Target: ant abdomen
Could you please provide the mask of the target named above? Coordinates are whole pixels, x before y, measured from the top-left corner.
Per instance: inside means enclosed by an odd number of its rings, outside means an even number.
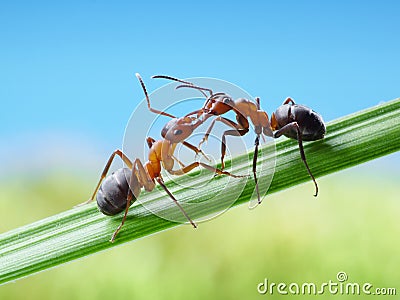
[[[131,176],[132,171],[128,168],[120,168],[114,172],[110,175],[106,177],[98,191],[96,199],[98,207],[101,212],[106,215],[115,215],[125,210],[126,209],[128,192],[129,192],[129,183]],[[132,203],[134,202],[135,198],[133,196]]]
[[[318,140],[323,138],[326,132],[326,128],[324,122],[319,114],[313,110],[305,106],[296,104],[292,106],[292,112],[295,117],[295,121],[297,121],[299,125],[302,132],[302,139],[305,141],[313,141]]]
[[[298,123],[301,135],[303,141],[313,141],[318,140],[323,138],[326,132],[326,128],[324,122],[322,118],[318,113],[311,109],[303,105],[293,104],[284,104],[279,107],[273,115],[274,123],[276,123],[274,130],[280,129],[286,125],[292,122]],[[287,131],[283,134],[290,138],[297,139],[297,131],[293,128]]]

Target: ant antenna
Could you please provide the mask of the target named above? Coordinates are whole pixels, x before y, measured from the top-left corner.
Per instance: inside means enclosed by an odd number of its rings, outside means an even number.
[[[204,91],[206,91],[210,93],[210,98],[213,94],[213,91],[210,89],[197,86],[196,86],[192,84],[183,84],[178,86],[177,85],[176,89],[183,88],[191,88],[196,89],[200,91]],[[204,95],[207,97],[204,93],[205,92],[203,92],[203,96]]]
[[[141,85],[145,95],[147,101],[148,107],[149,110],[154,113],[170,117],[174,119],[176,117],[172,115],[165,112],[154,109],[151,106],[150,101],[146,88],[142,79],[139,73],[137,73],[135,74],[139,81]]]
[[[195,85],[191,82],[185,81],[171,76],[165,75],[155,75],[151,77],[155,79],[156,78],[165,79],[182,83],[188,85],[193,86]],[[207,98],[207,95],[203,92],[205,91],[199,90],[203,95]]]
[[[178,82],[182,83],[187,84],[193,85],[193,83],[179,79],[171,76],[165,75],[155,75],[150,78],[157,79],[165,79]]]

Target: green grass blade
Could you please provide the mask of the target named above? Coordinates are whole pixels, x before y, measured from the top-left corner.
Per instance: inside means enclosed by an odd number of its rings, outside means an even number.
[[[140,205],[131,207],[127,221],[113,245],[108,240],[120,222],[122,216],[107,217],[98,212],[94,204],[73,209],[16,229],[0,235],[0,284],[23,277],[102,250],[179,225],[156,216]],[[317,178],[400,150],[400,98],[328,123],[326,139],[320,141],[305,143],[306,156],[313,173]],[[310,198],[314,190],[310,179],[299,156],[297,141],[281,138],[276,144],[276,170],[268,194],[305,182],[310,184]],[[158,213],[162,213],[174,204],[164,205],[164,200],[152,193],[144,193],[141,197],[153,205]],[[178,194],[181,201],[202,201],[208,191],[180,191],[175,188],[174,193]],[[227,164],[232,164],[234,170],[250,170],[248,155],[232,158]],[[234,206],[248,201],[254,190],[254,180],[249,179],[239,198],[235,201]],[[195,218],[211,214],[221,209],[217,203],[196,212]],[[271,159],[268,155],[258,157],[260,161]],[[319,191],[323,194],[323,185]],[[223,197],[230,197],[229,192]],[[217,188],[219,180],[215,179]],[[269,154],[268,149],[262,150]],[[261,174],[260,180],[264,180]]]

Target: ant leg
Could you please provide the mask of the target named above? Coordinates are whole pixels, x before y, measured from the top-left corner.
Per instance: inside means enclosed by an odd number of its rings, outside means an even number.
[[[315,192],[314,196],[316,197],[318,194],[318,186],[314,176],[313,175],[307,163],[305,155],[302,141],[302,137],[299,126],[298,126],[297,122],[293,122],[284,126],[280,129],[274,134],[274,138],[277,138],[294,129],[297,131],[297,139],[298,141],[301,158],[310,176],[314,183],[315,187]]]
[[[178,158],[173,155],[171,155],[172,159],[176,161],[176,163],[177,161],[179,165],[183,168],[186,166],[178,159]]]
[[[129,168],[132,168],[132,163],[129,159],[121,150],[117,149],[111,155],[106,164],[102,173],[99,181],[91,197],[87,201],[82,203],[76,206],[80,206],[86,204],[87,204],[93,201],[102,182],[106,176],[108,172],[113,160],[115,157],[115,155],[118,155],[125,163]]]
[[[201,115],[203,114],[203,109],[199,109],[201,110],[196,110],[189,113],[184,116],[187,117],[194,115],[197,115],[196,119],[197,118]]]
[[[260,135],[258,134],[255,140],[255,149],[253,159],[253,163],[252,170],[255,183],[256,190],[258,199],[258,204],[261,204],[261,200],[258,183],[258,180],[256,172],[256,166],[258,155],[258,150]]]
[[[195,222],[191,219],[183,208],[177,200],[173,195],[168,189],[164,183],[162,177],[160,177],[156,178],[157,181],[162,187],[174,202],[178,207],[181,211],[182,213],[192,225],[195,228],[197,228],[197,226]]]
[[[151,177],[143,165],[141,161],[137,158],[134,163],[134,165],[135,173],[138,179],[140,187],[144,187],[146,191],[151,191],[154,189],[155,185],[153,178]]]
[[[261,109],[260,104],[260,97],[256,97],[255,100],[258,111],[259,110]]]
[[[132,174],[131,181],[132,183],[132,178],[134,177],[138,179],[136,186],[143,187],[148,191],[152,191],[154,189],[155,185],[154,181],[144,167],[142,163],[139,159],[136,159],[133,166],[132,170]],[[196,224],[192,221],[183,208],[172,194],[167,188],[164,183],[161,177],[157,177],[156,180],[163,188],[176,204],[191,224],[196,228]],[[150,149],[154,141],[155,140],[149,137],[147,139]],[[118,230],[122,227],[123,223],[120,226],[117,230]],[[134,182],[131,186],[135,186]],[[127,214],[128,207],[126,211]]]
[[[199,149],[203,143],[208,141],[208,138],[210,134],[212,129],[214,128],[215,123],[215,121],[216,123],[218,118],[222,118],[223,117],[219,117],[212,120],[212,121],[206,132],[206,133],[201,140],[199,144]]]
[[[217,121],[221,122],[229,126],[238,130],[240,130],[241,129],[239,124],[232,121],[226,118],[219,116],[213,120],[208,128],[206,133],[199,144],[199,149],[201,145],[202,144],[207,141],[210,134],[214,126]]]
[[[189,165],[183,168],[176,170],[167,170],[170,174],[175,175],[182,175],[189,172],[195,168],[196,167],[201,166],[206,169],[219,175],[226,175],[230,176],[234,178],[238,178],[247,177],[247,175],[235,175],[230,173],[216,168],[206,164],[199,162],[194,162]]]
[[[124,224],[127,217],[127,214],[131,204],[131,199],[127,199],[127,203],[124,215],[120,224],[114,232],[110,240],[111,243],[113,243],[117,235]]]
[[[110,241],[111,242],[113,243],[117,235],[124,224],[127,217],[128,211],[132,203],[132,202],[137,201],[136,200],[140,193],[141,185],[138,179],[137,170],[135,166],[133,166],[132,169],[131,178],[129,182],[129,191],[127,197],[127,202],[124,215],[120,224],[114,232]],[[135,165],[137,165],[137,163],[135,160]]]
[[[151,148],[152,146],[156,141],[151,137],[147,137],[146,142],[147,140],[148,147]],[[172,159],[173,159],[178,162],[181,166],[181,167],[185,167],[185,165],[177,158],[173,155],[171,155]],[[194,146],[188,143],[187,144],[189,145],[194,147]],[[181,143],[185,143],[187,142],[183,142]]]
[[[249,177],[246,175],[235,175],[229,172],[227,172],[217,168],[211,166],[203,163],[199,163],[202,167],[211,171],[219,175],[226,175],[230,176],[234,178],[240,178]]]
[[[198,167],[200,163],[198,162],[194,162],[187,166],[177,170],[167,170],[170,174],[175,175],[182,175],[189,172],[196,167]]]
[[[156,141],[154,141],[156,140],[150,137],[147,137],[146,142],[147,140],[148,147],[151,148]],[[181,167],[185,167],[185,165],[176,157],[172,154],[171,156],[174,161],[178,162]],[[182,142],[183,144],[186,143],[191,146],[195,148],[196,147],[186,142]]]
[[[294,100],[289,97],[283,102],[283,105],[290,103],[293,105],[295,105],[295,104]]]
[[[135,74],[139,81],[141,85],[145,95],[147,101],[148,107],[149,110],[154,113],[161,115],[167,116],[172,118],[176,118],[176,117],[168,113],[158,110],[152,108],[150,104],[150,100],[145,86],[143,81],[139,73],[137,73]]]
[[[214,126],[216,121],[218,120],[216,119],[214,119],[211,123],[206,133],[200,142],[198,146],[200,148],[203,143],[208,141],[208,138]]]
[[[139,185],[144,187],[146,191],[151,191],[154,189],[155,185],[154,181],[150,176],[139,159],[136,159],[134,163],[133,170],[134,170],[132,176],[137,174],[137,177],[139,181],[138,183]],[[196,228],[196,224],[192,221],[183,208],[172,194],[167,188],[164,183],[161,177],[157,177],[156,179],[157,181],[163,188],[176,204],[191,224]]]
[[[183,141],[182,144],[196,153],[196,155],[197,155],[201,154],[203,157],[209,161],[211,160],[207,157],[207,156],[202,150],[191,144],[185,141]]]
[[[221,145],[221,170],[223,170],[225,166],[224,163],[224,159],[226,152],[226,137],[227,135],[234,136],[242,136],[246,134],[249,130],[248,127],[243,127],[243,125],[234,122],[226,118],[219,116],[213,120],[208,129],[205,135],[199,144],[200,148],[201,144],[208,140],[208,138],[214,126],[217,121],[221,122],[235,129],[236,130],[228,130],[223,133]],[[241,123],[242,122],[244,121],[240,119]]]
[[[226,152],[226,137],[227,135],[232,136],[242,136],[246,134],[249,130],[248,128],[242,128],[244,129],[229,130],[225,131],[222,136],[221,149],[221,170],[223,170],[225,168],[224,159]]]

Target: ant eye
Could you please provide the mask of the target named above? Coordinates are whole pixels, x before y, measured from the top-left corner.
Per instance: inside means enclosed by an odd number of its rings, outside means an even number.
[[[182,134],[182,130],[178,129],[180,130],[176,130],[174,131],[174,135],[178,135]]]
[[[226,98],[223,99],[223,103],[227,104],[231,102],[232,101],[231,98],[226,97]]]

